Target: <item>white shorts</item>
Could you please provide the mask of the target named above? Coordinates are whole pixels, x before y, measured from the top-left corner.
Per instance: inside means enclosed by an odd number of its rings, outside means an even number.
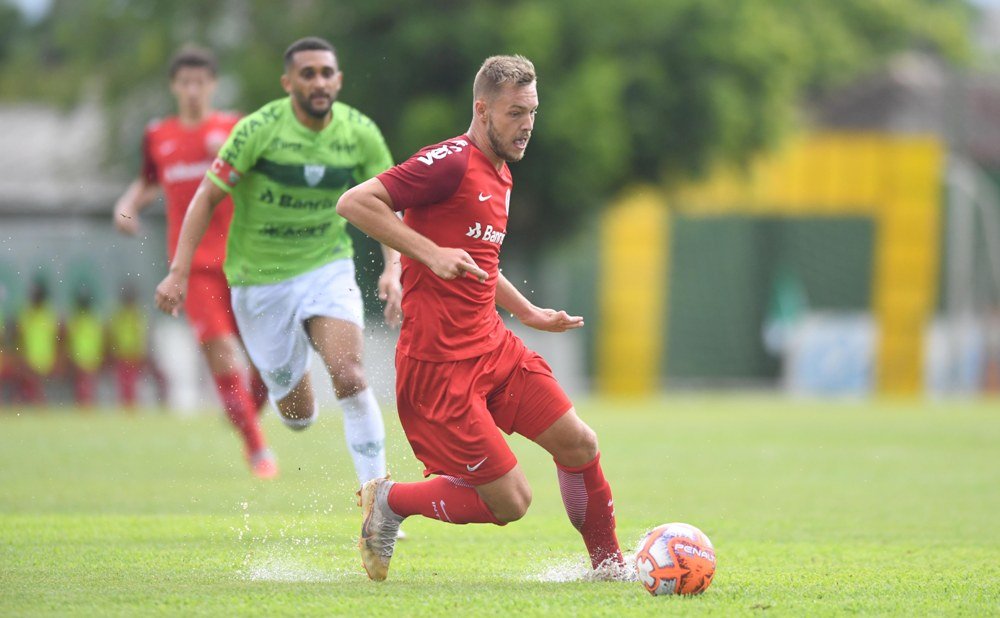
[[[340,259],[287,280],[271,284],[232,287],[232,305],[241,336],[250,358],[258,369],[268,389],[272,404],[282,399],[298,384],[309,369],[311,344],[305,326],[306,319],[319,316],[341,319],[364,328],[362,296],[355,279],[355,267],[352,259]]]

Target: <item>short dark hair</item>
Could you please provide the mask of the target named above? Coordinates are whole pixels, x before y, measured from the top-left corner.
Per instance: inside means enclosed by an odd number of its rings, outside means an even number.
[[[286,50],[284,54],[284,67],[287,69],[292,63],[294,55],[299,52],[306,51],[330,51],[336,59],[336,52],[332,44],[326,40],[320,37],[310,36],[298,40],[292,43]]]
[[[172,80],[181,68],[190,67],[208,69],[214,77],[217,73],[217,61],[213,52],[205,48],[191,45],[186,45],[177,52],[172,58],[169,65],[169,76]]]

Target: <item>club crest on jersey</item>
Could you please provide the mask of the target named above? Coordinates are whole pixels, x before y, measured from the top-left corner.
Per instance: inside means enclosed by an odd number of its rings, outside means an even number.
[[[480,222],[476,221],[474,226],[469,226],[466,236],[471,238],[478,239],[498,245],[502,245],[505,238],[505,233],[494,229],[492,225],[488,224],[483,228]]]
[[[325,165],[310,165],[308,164],[304,166],[304,178],[309,187],[316,187],[320,182],[325,174]]]

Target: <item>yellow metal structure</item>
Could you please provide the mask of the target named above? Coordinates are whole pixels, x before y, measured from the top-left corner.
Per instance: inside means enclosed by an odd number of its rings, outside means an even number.
[[[669,216],[664,206],[664,195],[650,186],[632,190],[621,199],[601,227],[601,244],[600,305],[601,325],[597,345],[597,372],[598,388],[604,392],[618,394],[641,394],[656,390],[662,361],[663,329],[662,323],[668,287],[669,239]]]
[[[703,183],[686,186],[666,199],[650,191],[629,195],[605,214],[602,262],[603,273],[601,292],[602,324],[599,340],[598,384],[611,393],[639,393],[652,391],[660,372],[664,322],[662,309],[669,280],[669,215],[665,205],[669,200],[672,211],[689,216],[757,215],[772,216],[870,216],[876,223],[872,308],[879,330],[875,380],[880,393],[910,395],[922,391],[924,331],[934,311],[940,258],[941,194],[945,147],[935,137],[845,133],[819,133],[790,141],[782,150],[757,159],[745,171],[720,170]],[[664,260],[656,265],[641,265],[644,276],[636,277],[636,260]],[[640,303],[661,303],[659,312]]]

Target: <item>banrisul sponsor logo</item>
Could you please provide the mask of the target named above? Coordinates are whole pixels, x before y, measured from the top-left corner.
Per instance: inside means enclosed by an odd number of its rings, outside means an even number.
[[[287,208],[301,210],[308,210],[312,211],[319,210],[329,210],[335,208],[337,201],[329,197],[325,197],[311,200],[307,199],[301,199],[289,194],[281,194],[278,204],[282,208]]]
[[[453,153],[461,152],[464,148],[468,146],[468,142],[464,140],[452,140],[450,143],[428,151],[422,155],[418,155],[417,159],[426,165],[431,166],[435,161],[443,159]]]
[[[313,187],[317,186],[321,182],[326,171],[326,165],[316,165],[308,164],[304,166],[304,177],[308,186]]]
[[[492,225],[488,224],[484,227],[477,220],[473,226],[469,226],[466,236],[471,238],[478,239],[498,245],[502,245],[505,238],[505,231],[496,230]]]
[[[316,211],[317,210],[329,210],[334,208],[337,201],[329,197],[324,197],[316,199],[302,199],[290,194],[281,193],[276,200],[274,193],[269,189],[267,189],[257,197],[261,203],[268,204],[273,204],[277,201],[278,207],[291,209]]]

